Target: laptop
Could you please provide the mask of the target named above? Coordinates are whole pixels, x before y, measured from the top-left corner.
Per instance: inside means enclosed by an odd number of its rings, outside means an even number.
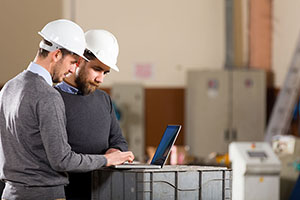
[[[111,167],[119,169],[158,169],[163,167],[171,151],[172,146],[173,146],[180,131],[181,127],[181,125],[167,125],[167,126],[159,144],[152,159],[150,164],[129,163],[125,163],[121,165],[117,165],[111,166]]]

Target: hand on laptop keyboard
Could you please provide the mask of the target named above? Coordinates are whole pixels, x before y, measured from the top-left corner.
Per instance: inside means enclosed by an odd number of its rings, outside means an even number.
[[[106,157],[107,161],[106,167],[107,166],[116,165],[121,164],[127,161],[130,162],[132,162],[134,160],[134,156],[132,152],[130,151],[124,152],[117,151],[107,154],[103,155]]]

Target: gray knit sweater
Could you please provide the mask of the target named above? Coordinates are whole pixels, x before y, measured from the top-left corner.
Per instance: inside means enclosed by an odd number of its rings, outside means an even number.
[[[30,186],[45,186],[64,185],[68,183],[67,176],[63,171],[84,172],[97,169],[106,164],[106,158],[102,155],[89,155],[77,154],[71,150],[71,148],[67,142],[65,109],[63,101],[60,94],[55,89],[48,85],[42,77],[29,71],[24,71],[5,84],[0,93],[0,179]]]

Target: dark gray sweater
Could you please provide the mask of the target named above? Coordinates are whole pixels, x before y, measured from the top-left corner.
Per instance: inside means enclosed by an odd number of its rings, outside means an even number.
[[[63,101],[60,94],[55,89],[48,85],[42,77],[29,71],[24,71],[5,84],[0,93],[0,179],[31,186],[45,186],[64,185],[68,183],[67,175],[63,171],[84,172],[97,169],[106,164],[106,158],[102,155],[89,155],[77,154],[71,150],[71,148],[67,142],[65,109]]]
[[[61,90],[58,84],[58,89],[62,96],[65,103],[67,120],[67,127],[68,141],[71,146],[72,150],[78,153],[103,154],[110,148],[115,148],[124,151],[128,150],[127,142],[123,136],[113,108],[111,100],[108,94],[103,91],[98,90],[86,96],[68,93]],[[66,188],[66,195],[67,199],[91,199],[91,192],[92,184],[91,173],[69,173],[70,184]]]
[[[127,142],[123,136],[121,129],[115,115],[110,97],[105,91],[98,90],[88,95],[82,96],[84,95],[71,94],[58,89],[62,96],[65,103],[66,114],[67,118],[67,127],[68,141],[73,151],[77,153],[98,154],[103,154],[110,148],[115,148],[124,151],[128,150]]]

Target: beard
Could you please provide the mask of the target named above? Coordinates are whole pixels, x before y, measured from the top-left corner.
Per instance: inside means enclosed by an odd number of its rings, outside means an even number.
[[[76,86],[77,84],[77,89],[79,89],[82,93],[83,95],[87,95],[93,92],[97,89],[99,88],[100,84],[98,84],[92,81],[90,81],[85,77],[87,77],[85,72],[84,69],[81,69],[78,74],[78,75],[75,80]]]

